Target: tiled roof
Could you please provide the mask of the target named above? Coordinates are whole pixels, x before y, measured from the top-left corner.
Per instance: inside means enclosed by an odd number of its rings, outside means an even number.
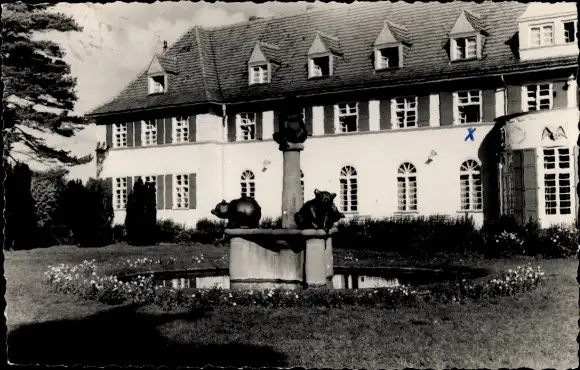
[[[518,59],[511,44],[518,30],[517,20],[524,12],[529,4],[516,2],[411,2],[382,2],[355,4],[336,9],[313,12],[278,18],[262,19],[214,29],[192,28],[167,51],[166,56],[177,56],[178,74],[169,76],[168,93],[148,97],[145,71],[110,102],[96,109],[92,114],[100,114],[209,102],[229,103],[277,98],[289,94],[302,94],[353,89],[362,87],[404,84],[439,79],[526,70],[567,64],[576,65],[576,56],[540,61],[522,61]],[[406,54],[402,69],[375,72],[371,57],[374,42],[387,21],[405,27],[404,37],[412,43]],[[488,35],[481,59],[458,63],[450,63],[447,48],[449,34],[463,10],[472,26],[487,30]],[[248,60],[257,42],[278,47],[275,54],[280,63],[269,84],[248,86]],[[339,49],[342,55],[336,62],[332,77],[307,79],[307,54],[317,33],[322,34],[327,47]]]

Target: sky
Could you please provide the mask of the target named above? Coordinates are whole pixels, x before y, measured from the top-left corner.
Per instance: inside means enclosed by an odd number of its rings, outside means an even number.
[[[104,4],[86,3],[57,3],[52,10],[72,16],[83,29],[81,32],[53,32],[37,35],[38,39],[50,39],[60,44],[66,54],[64,59],[71,67],[71,74],[77,78],[77,91],[78,99],[73,113],[84,114],[113,98],[141,72],[146,69],[154,54],[161,51],[164,39],[170,46],[192,26],[214,27],[246,21],[250,16],[264,17],[290,15],[306,11],[307,6],[313,10],[346,5],[344,3],[270,2],[258,4],[251,2],[217,2],[213,3],[184,1],[176,2],[161,2],[149,3],[129,3],[117,2]],[[97,132],[95,127],[90,126],[71,138],[47,137],[47,142],[78,155],[94,154]],[[70,168],[70,176],[85,179],[95,175],[95,162],[89,164]]]

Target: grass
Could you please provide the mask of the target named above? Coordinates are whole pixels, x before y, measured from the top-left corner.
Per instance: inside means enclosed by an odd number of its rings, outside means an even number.
[[[209,267],[226,264],[227,248],[211,246],[180,246],[134,247],[115,245],[97,249],[81,249],[69,246],[5,253],[5,266],[9,359],[14,363],[67,364],[156,364],[201,366],[208,364],[227,366],[266,366],[334,368],[487,367],[574,368],[578,366],[577,323],[578,286],[576,280],[577,261],[573,259],[531,261],[542,266],[547,278],[545,284],[535,291],[494,301],[451,306],[437,305],[396,310],[349,307],[338,309],[270,309],[251,307],[232,307],[200,312],[177,311],[163,312],[156,307],[108,306],[55,293],[41,283],[48,264],[75,263],[93,259],[100,263],[144,257],[155,259],[172,256],[181,261],[191,261],[194,256],[204,255],[204,261],[181,267]],[[494,260],[446,258],[410,262],[399,257],[372,252],[336,250],[334,264],[365,266],[455,264],[482,267],[497,271],[526,263],[528,259],[516,260]]]

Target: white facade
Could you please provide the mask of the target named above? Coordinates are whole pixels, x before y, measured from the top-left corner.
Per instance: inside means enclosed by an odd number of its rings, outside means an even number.
[[[388,130],[379,131],[378,114],[372,114],[381,102],[370,102],[370,131],[364,132],[326,135],[322,134],[322,115],[314,108],[313,130],[315,135],[308,138],[301,156],[301,165],[304,176],[305,200],[311,199],[315,188],[338,193],[336,203],[340,208],[340,194],[339,175],[344,166],[355,167],[357,174],[358,211],[346,214],[376,217],[388,217],[400,214],[461,216],[467,212],[461,210],[460,189],[460,167],[466,160],[473,160],[481,165],[480,152],[482,142],[493,126],[493,122],[470,125],[442,125],[432,121],[429,127]],[[100,177],[145,176],[149,175],[197,173],[196,195],[197,201],[196,209],[158,209],[158,219],[169,218],[192,227],[201,218],[216,219],[209,211],[222,199],[231,200],[241,196],[241,176],[244,171],[252,171],[255,177],[255,198],[262,207],[263,217],[278,218],[281,214],[282,172],[282,156],[277,144],[265,134],[273,132],[273,112],[264,112],[263,117],[264,137],[263,141],[223,142],[220,138],[226,137],[226,130],[219,116],[203,115],[197,122],[198,142],[110,150]],[[413,212],[399,212],[397,196],[397,170],[403,162],[412,163],[416,169],[417,187],[417,210]],[[568,139],[565,143],[572,146],[577,133],[571,118],[565,126]],[[522,129],[531,133],[526,136],[528,141],[541,134],[541,130],[529,124]],[[479,211],[467,211],[479,225],[483,222],[483,212]],[[118,209],[115,213],[115,223],[124,223],[125,212]],[[550,217],[550,222],[573,222],[574,217],[567,216],[562,218]],[[475,129],[474,140],[467,140],[468,128]],[[542,113],[549,121],[557,111]],[[542,173],[538,170],[538,184],[542,184]],[[541,147],[541,142],[533,142],[530,147]]]

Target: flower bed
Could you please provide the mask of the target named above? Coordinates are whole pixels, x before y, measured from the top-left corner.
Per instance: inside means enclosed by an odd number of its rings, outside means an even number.
[[[152,270],[157,262],[145,258],[126,262],[131,266],[149,267],[149,271],[130,281],[122,282],[116,276],[99,273],[103,268],[99,268],[94,261],[84,261],[81,265],[72,266],[64,264],[49,267],[45,274],[45,282],[50,285],[57,291],[109,304],[117,304],[125,302],[140,304],[154,304],[168,309],[176,307],[205,308],[220,306],[259,306],[272,308],[287,307],[310,307],[314,306],[335,307],[352,305],[388,307],[409,306],[432,302],[459,303],[469,300],[479,300],[512,295],[534,289],[544,280],[544,274],[539,266],[535,269],[528,265],[501,273],[498,277],[477,283],[465,281],[437,285],[426,291],[420,292],[409,286],[369,289],[341,290],[303,290],[291,291],[278,289],[260,290],[227,290],[216,287],[205,289],[188,289],[187,294],[180,288],[158,287],[154,283]]]

